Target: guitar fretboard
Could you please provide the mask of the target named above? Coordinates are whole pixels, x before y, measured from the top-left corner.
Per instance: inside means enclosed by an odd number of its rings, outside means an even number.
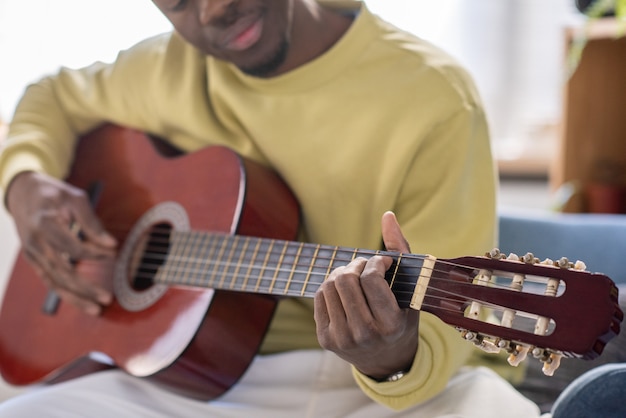
[[[198,231],[186,232],[173,231],[169,238],[169,249],[163,248],[165,260],[154,276],[154,282],[283,296],[312,297],[334,268],[346,265],[357,257],[369,258],[375,255],[387,255],[394,258],[394,263],[387,273],[387,279],[400,304],[408,303],[423,264],[422,259],[413,256],[408,260],[397,252],[378,251],[242,236],[202,232]]]

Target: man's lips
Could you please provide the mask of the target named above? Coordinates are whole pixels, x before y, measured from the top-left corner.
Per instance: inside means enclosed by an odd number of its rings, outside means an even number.
[[[260,39],[263,31],[263,19],[256,17],[253,19],[243,19],[235,24],[228,32],[225,37],[223,44],[224,49],[227,49],[233,51],[242,51],[248,49]]]

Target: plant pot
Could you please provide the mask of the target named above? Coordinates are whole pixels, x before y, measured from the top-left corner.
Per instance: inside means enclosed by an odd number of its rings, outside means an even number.
[[[595,0],[575,0],[575,4],[577,9],[582,13],[585,13],[588,8]],[[606,16],[614,16],[615,14],[615,10],[610,10],[603,15]]]

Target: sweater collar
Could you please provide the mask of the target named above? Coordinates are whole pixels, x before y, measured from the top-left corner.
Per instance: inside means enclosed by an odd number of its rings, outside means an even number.
[[[242,72],[232,64],[217,60],[207,56],[209,73],[207,77],[211,78],[216,73],[222,73],[220,78],[235,79],[250,89],[262,92],[277,93],[287,93],[307,90],[324,83],[333,78],[344,69],[354,63],[354,61],[370,43],[374,37],[376,32],[371,29],[376,26],[375,17],[361,1],[329,1],[317,0],[329,7],[356,13],[353,23],[343,36],[325,53],[304,65],[279,76],[268,78],[262,78],[250,76]]]

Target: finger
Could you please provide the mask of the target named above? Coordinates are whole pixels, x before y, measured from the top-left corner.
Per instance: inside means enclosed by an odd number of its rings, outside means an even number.
[[[94,284],[77,275],[71,262],[69,256],[61,254],[48,247],[41,252],[33,251],[32,248],[25,252],[27,258],[35,268],[42,279],[49,287],[53,289],[66,301],[89,313],[93,313],[98,314],[101,310],[101,305],[109,305],[112,301],[112,294],[108,290]]]
[[[94,316],[101,315],[103,307],[98,303],[90,299],[82,297],[81,295],[72,292],[63,288],[57,287],[53,287],[53,289],[61,299],[70,304],[71,304],[87,314]]]
[[[372,332],[375,327],[375,319],[362,285],[363,273],[369,261],[361,258],[357,258],[349,264],[335,281],[335,286],[347,323],[355,336],[354,338],[359,341],[367,337]],[[385,281],[382,276],[385,271],[381,268],[378,273],[378,280],[382,286],[379,289],[384,292],[390,293]],[[394,301],[393,296],[388,299]]]
[[[342,266],[335,269],[322,285],[319,290],[323,299],[319,300],[324,302],[324,309],[328,324],[336,324],[345,323],[346,318],[341,299],[337,290],[336,283],[336,279],[342,276],[347,267],[348,266]]]
[[[39,240],[47,239],[55,254],[68,254],[72,260],[78,260],[82,258],[100,258],[108,256],[113,256],[115,252],[114,249],[105,248],[81,240],[75,230],[73,231],[68,223],[64,220],[65,216],[59,216],[54,213],[46,213],[42,215],[38,232]]]
[[[360,281],[362,290],[364,294],[373,316],[377,320],[389,318],[393,315],[401,312],[395,296],[391,290],[388,283],[385,279],[385,273],[389,266],[387,262],[389,257],[376,256],[369,259],[362,272]]]
[[[118,245],[116,239],[104,229],[101,223],[96,216],[90,203],[84,194],[76,198],[76,205],[72,206],[72,220],[70,227],[76,235],[79,235],[84,241],[92,243],[96,246],[100,246],[106,248],[114,248]]]
[[[345,316],[350,320],[352,314],[360,316],[365,305],[365,299],[362,293],[360,278],[363,271],[367,263],[366,258],[356,258],[340,270],[338,270],[334,283],[334,287],[341,306]]]
[[[354,345],[354,341],[352,337],[352,331],[348,324],[348,320],[342,299],[337,288],[337,283],[342,281],[345,275],[349,274],[350,266],[342,266],[335,269],[328,278],[322,285],[318,291],[315,298],[315,310],[314,315],[316,322],[318,339],[323,348],[334,350],[339,349]]]
[[[396,251],[406,253],[410,253],[410,247],[402,232],[394,212],[388,211],[383,214],[381,223],[382,227],[382,231],[383,241],[387,250],[392,251]]]
[[[330,322],[330,318],[329,316],[324,293],[321,286],[316,293],[314,299],[314,318],[318,335],[319,336],[321,332],[325,332],[329,328]]]

